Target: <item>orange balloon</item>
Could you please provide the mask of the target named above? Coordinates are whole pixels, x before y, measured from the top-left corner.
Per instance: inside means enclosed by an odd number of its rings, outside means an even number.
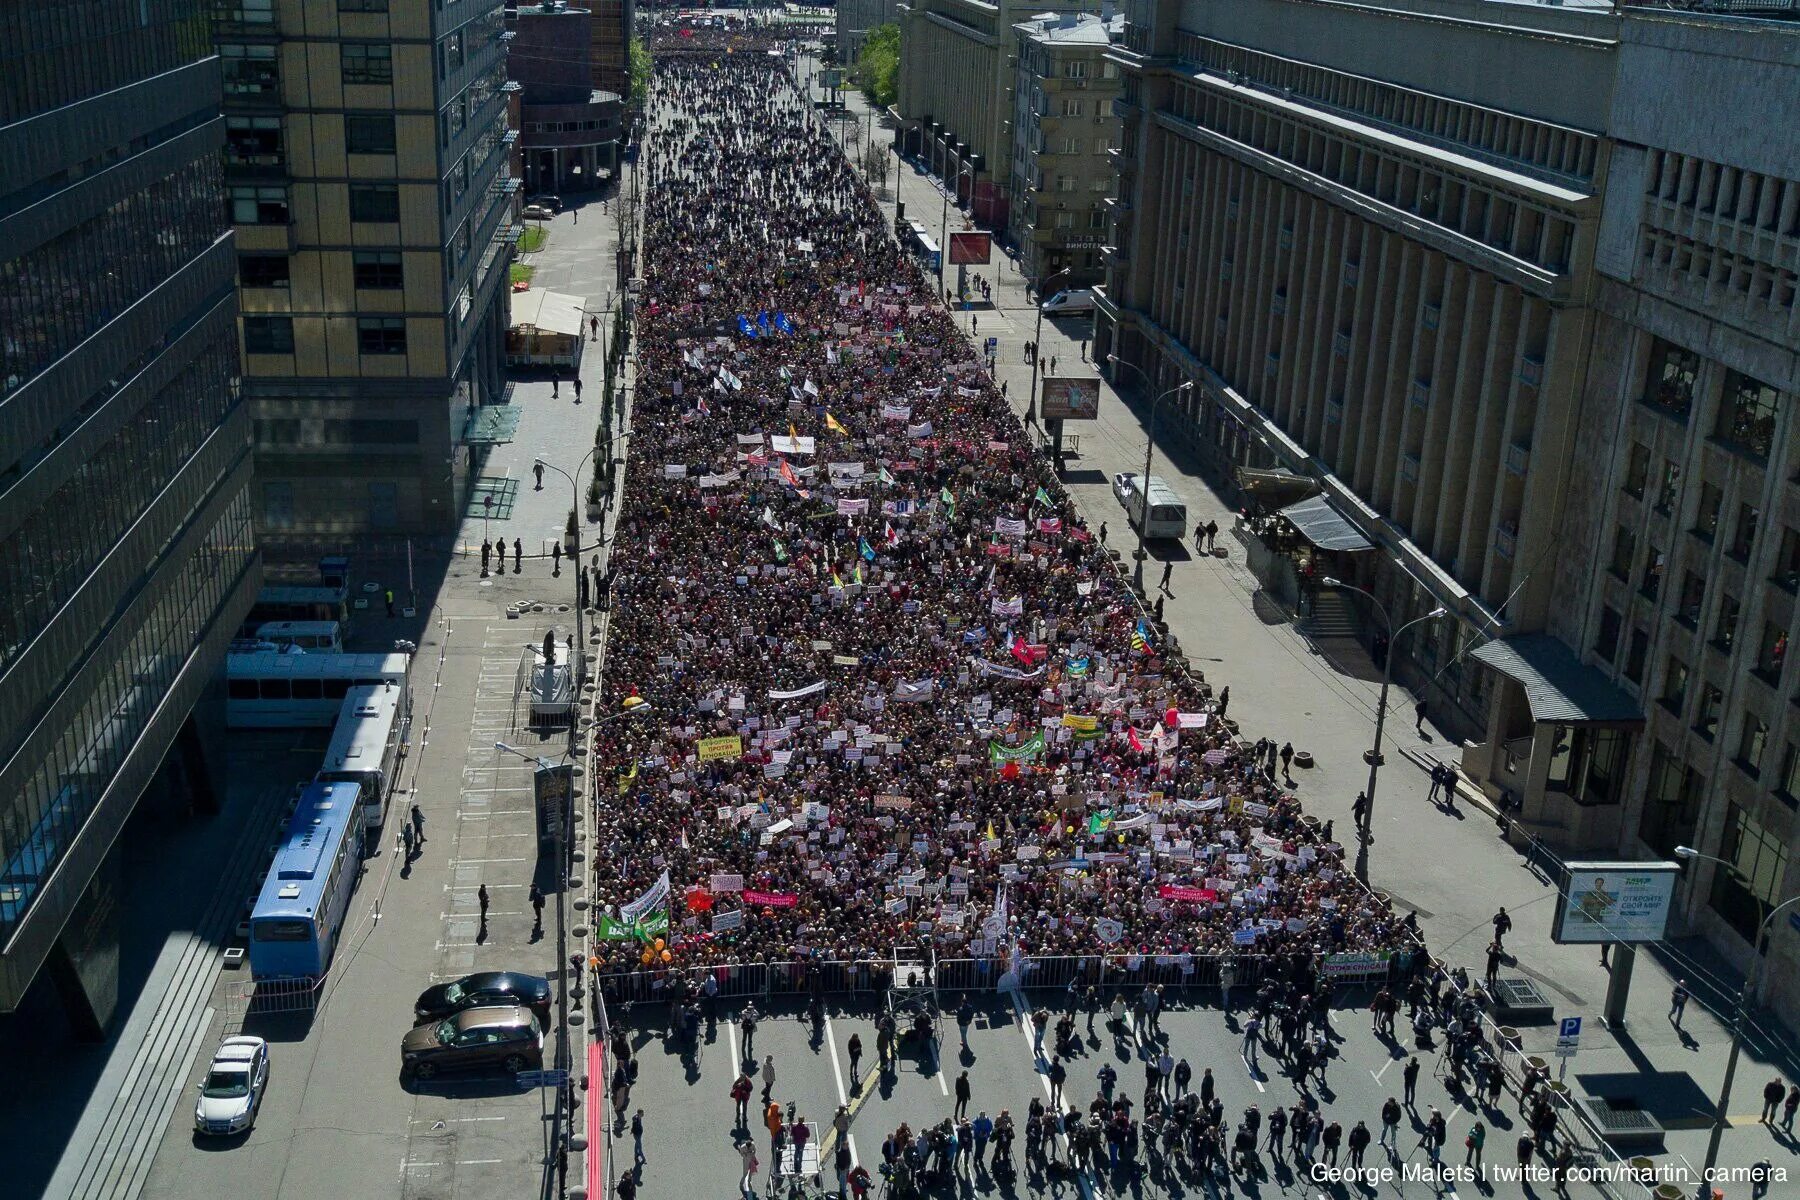
[[[648,948],[642,952],[641,960],[644,965],[649,965],[653,960],[653,954]]]
[[[659,951],[665,949],[665,939],[658,937],[654,943],[654,948]]]
[[[665,948],[661,953],[661,962],[668,963],[673,959],[670,951]]]

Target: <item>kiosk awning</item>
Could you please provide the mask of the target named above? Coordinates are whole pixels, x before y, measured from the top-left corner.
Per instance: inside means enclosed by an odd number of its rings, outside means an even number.
[[[1323,496],[1315,496],[1280,509],[1280,513],[1304,539],[1321,550],[1351,552],[1372,550],[1374,546]]]
[[[1535,723],[1637,725],[1644,721],[1639,705],[1601,671],[1580,661],[1571,650],[1553,636],[1539,632],[1489,642],[1470,652],[1472,657],[1522,685]]]

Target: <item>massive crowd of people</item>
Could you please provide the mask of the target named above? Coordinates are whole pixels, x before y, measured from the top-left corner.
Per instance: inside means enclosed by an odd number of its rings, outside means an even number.
[[[878,208],[775,55],[754,47],[660,54],[651,86],[636,382],[602,692],[610,709],[636,695],[649,716],[596,727],[596,895],[620,935],[601,949],[601,969],[886,956],[894,946],[933,941],[941,958],[1072,954],[1309,956],[1389,950],[1406,939],[1393,912],[1345,871],[1341,850],[1278,781],[1273,743],[1246,744],[1203,682],[1188,673],[1021,427],[922,273],[887,234]],[[660,905],[666,887],[671,923],[662,939],[629,936]]]

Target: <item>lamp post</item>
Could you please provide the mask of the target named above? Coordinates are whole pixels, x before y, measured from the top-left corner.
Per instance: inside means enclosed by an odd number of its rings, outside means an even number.
[[[1769,924],[1782,910],[1800,902],[1799,894],[1772,907],[1759,923],[1752,945],[1752,958],[1744,986],[1734,1004],[1732,1023],[1732,1039],[1724,1075],[1716,1105],[1700,1182],[1697,1194],[1702,1197],[1709,1196],[1711,1187],[1709,1176],[1716,1165],[1722,1134],[1728,1123],[1727,1110],[1743,1039],[1743,1026],[1747,1007],[1756,987],[1758,969]],[[1723,866],[1741,878],[1743,874],[1734,862],[1712,855],[1705,854],[1690,846],[1676,846],[1674,855],[1685,860],[1704,859]]]
[[[948,206],[951,193],[964,175],[971,173],[972,168],[959,162],[959,170],[951,178],[950,187],[945,190],[943,196],[937,281],[940,293],[943,289],[944,267],[947,256],[947,224]]]
[[[612,446],[630,436],[628,431],[615,434],[598,443],[583,456],[571,473],[549,463],[541,456],[535,457],[534,464],[563,477],[570,482],[572,491],[572,513],[577,514],[576,543],[570,550],[575,588],[575,652],[571,654],[571,681],[574,694],[579,697],[585,671],[585,646],[580,588],[581,553],[579,514],[581,510],[581,497],[578,479],[581,470],[597,453],[605,452],[610,462]],[[576,733],[575,722],[571,722],[570,737],[572,743]]]
[[[1388,612],[1373,594],[1364,589],[1326,576],[1322,581],[1324,587],[1353,591],[1365,596],[1380,615],[1387,633],[1388,645],[1383,658],[1383,679],[1379,695],[1373,747],[1368,755],[1370,770],[1366,793],[1367,804],[1363,828],[1367,828],[1372,816],[1377,786],[1378,768],[1382,761],[1382,740],[1387,702],[1391,680],[1391,666],[1400,635],[1413,626],[1446,615],[1447,609],[1440,605],[1423,615],[1401,625],[1396,629]]]
[[[1137,488],[1144,495],[1137,521],[1137,544],[1134,554],[1134,584],[1141,593],[1145,587],[1144,566],[1147,555],[1145,544],[1145,531],[1149,514],[1148,488],[1152,463],[1157,418],[1162,402],[1172,395],[1188,391],[1194,387],[1193,381],[1187,380],[1157,395],[1151,405],[1148,423],[1144,467]],[[1136,371],[1148,387],[1149,379],[1135,364],[1125,363],[1116,356],[1109,354],[1107,359],[1115,365],[1125,365]]]
[[[1032,370],[1025,421],[1028,425],[1037,421],[1037,391],[1039,375],[1039,357],[1038,348],[1041,343],[1041,332],[1043,316],[1044,286],[1049,283],[1070,273],[1072,268],[1064,268],[1048,276],[1040,278],[1035,286],[1037,313],[1035,319],[1032,360],[1031,364]]]
[[[566,905],[570,846],[572,841],[574,789],[572,777],[564,790],[562,807],[556,822],[556,936],[559,982],[557,1004],[558,1042],[554,1061],[557,1070],[569,1071],[573,1062],[568,1015],[569,977],[574,968],[570,960],[567,938]],[[568,1124],[568,1086],[558,1087],[552,1135],[552,1146],[560,1149]],[[497,740],[493,745],[497,752],[509,753],[533,763],[539,772],[551,769],[556,765],[542,757],[527,752]],[[641,702],[595,723],[596,727],[619,718],[647,713],[652,708],[648,702]]]

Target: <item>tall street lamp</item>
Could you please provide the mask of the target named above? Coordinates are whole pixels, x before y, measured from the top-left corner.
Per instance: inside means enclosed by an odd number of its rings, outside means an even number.
[[[1732,1039],[1726,1067],[1716,1106],[1698,1192],[1701,1197],[1709,1196],[1711,1190],[1710,1175],[1716,1165],[1722,1134],[1728,1123],[1727,1110],[1743,1039],[1743,1028],[1747,1007],[1755,991],[1758,970],[1764,951],[1764,942],[1770,922],[1784,909],[1800,902],[1799,894],[1771,908],[1760,922],[1752,942],[1753,955],[1744,986],[1734,1004],[1732,1023]],[[1705,854],[1690,846],[1676,846],[1674,855],[1685,860],[1704,859],[1723,866],[1741,878],[1743,873],[1734,862],[1712,855]]]
[[[1376,794],[1378,771],[1382,758],[1382,741],[1385,716],[1391,679],[1391,668],[1400,635],[1413,626],[1446,615],[1447,609],[1440,605],[1425,614],[1395,628],[1391,616],[1375,596],[1366,590],[1331,577],[1324,577],[1321,582],[1324,587],[1357,592],[1369,600],[1381,617],[1387,633],[1387,649],[1383,657],[1383,679],[1379,695],[1373,747],[1367,755],[1370,769],[1366,793],[1367,804],[1363,829],[1369,828]]]
[[[947,225],[948,205],[951,193],[964,175],[972,173],[972,168],[966,164],[959,164],[959,169],[951,179],[949,188],[944,191],[943,199],[937,280],[940,293],[943,291],[944,267],[947,256]]]
[[[1151,406],[1148,423],[1144,467],[1137,486],[1143,497],[1137,520],[1137,544],[1134,553],[1134,584],[1141,593],[1145,586],[1144,564],[1147,557],[1145,534],[1149,513],[1148,491],[1156,429],[1156,421],[1162,402],[1172,395],[1192,390],[1194,383],[1189,379],[1155,396]],[[1109,353],[1108,360],[1116,366],[1123,365],[1137,372],[1148,388],[1149,378],[1134,364],[1124,362],[1115,355]]]
[[[575,650],[570,661],[572,692],[579,698],[585,672],[586,646],[583,627],[583,606],[581,602],[581,552],[579,516],[577,516],[577,535],[575,544],[570,550],[575,590]],[[613,435],[598,443],[583,456],[572,473],[547,462],[541,455],[535,458],[534,465],[561,476],[570,482],[572,493],[572,513],[579,514],[582,505],[578,477],[583,467],[598,453],[604,452],[610,460],[612,448],[616,443],[630,437],[629,431]],[[572,742],[576,734],[575,724],[571,721],[570,736]]]
[[[1041,343],[1041,334],[1045,285],[1070,273],[1073,268],[1064,268],[1048,276],[1040,278],[1035,285],[1037,315],[1036,313],[1031,365],[1032,371],[1025,421],[1029,425],[1037,420],[1037,390],[1039,374],[1039,357],[1038,348]]]

